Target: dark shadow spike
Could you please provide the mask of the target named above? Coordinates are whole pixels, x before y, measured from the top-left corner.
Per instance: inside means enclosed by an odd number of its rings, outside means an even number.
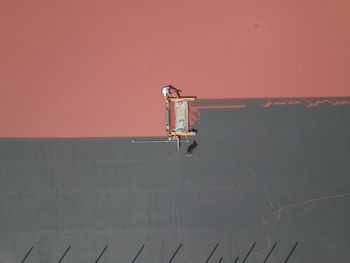
[[[136,255],[132,261],[132,263],[134,263],[144,248],[145,246],[145,244],[143,244]]]
[[[108,245],[106,245],[103,250],[98,257],[95,262],[96,263],[98,262],[107,249],[108,247]]]
[[[181,243],[173,254],[170,260],[169,259],[169,263],[171,263],[173,259],[174,259],[178,252],[181,248],[182,247],[182,243]]]
[[[66,255],[70,249],[71,247],[72,246],[68,246],[68,247],[64,253],[61,257],[59,261],[57,262],[60,263],[61,263],[63,259]]]
[[[243,263],[245,262],[254,248],[256,244],[255,241],[252,246],[248,252],[246,256],[242,262]]]
[[[262,262],[265,263],[266,263],[269,257],[273,251],[277,244],[277,243],[276,241],[267,255],[264,261]]]
[[[298,242],[296,242],[291,250],[289,254],[284,262],[284,263],[288,263],[287,262],[293,253],[296,248],[298,244]]]
[[[217,243],[210,254],[205,262],[208,263],[210,259],[216,250],[219,245],[219,243]]]
[[[27,258],[32,251],[34,247],[31,247],[21,262],[22,263],[24,263]]]

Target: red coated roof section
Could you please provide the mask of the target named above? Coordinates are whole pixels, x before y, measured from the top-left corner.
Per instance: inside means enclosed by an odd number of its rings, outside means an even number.
[[[326,0],[266,1],[167,1],[161,0],[139,1],[46,1],[42,0],[26,1],[5,0],[0,3],[0,29],[1,33],[0,50],[0,137],[84,137],[119,136],[156,136],[165,134],[165,110],[160,88],[168,83],[183,90],[186,95],[196,95],[201,98],[313,97],[350,96],[350,32],[350,2],[342,0],[330,1]]]

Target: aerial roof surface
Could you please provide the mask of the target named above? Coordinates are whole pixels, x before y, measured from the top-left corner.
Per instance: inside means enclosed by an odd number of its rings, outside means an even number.
[[[350,255],[350,178],[350,97],[350,33],[349,1],[307,0],[281,1],[180,1],[151,0],[147,1],[84,1],[20,1],[3,0],[0,4],[0,263],[27,262],[41,263],[178,262],[232,262],[236,263],[263,262],[348,262]],[[197,100],[190,108],[190,123],[197,132],[195,137],[182,137],[179,152],[174,142],[165,139],[165,107],[160,89],[165,85],[171,85],[183,90],[183,96],[196,96]],[[192,156],[185,154],[189,145],[193,146]]]

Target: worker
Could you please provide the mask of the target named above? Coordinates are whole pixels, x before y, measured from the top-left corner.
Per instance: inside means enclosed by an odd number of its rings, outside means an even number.
[[[162,87],[162,92],[165,100],[168,104],[169,100],[169,99],[174,98],[179,98],[180,96],[180,94],[181,90],[177,89],[174,87],[170,85],[169,85]]]

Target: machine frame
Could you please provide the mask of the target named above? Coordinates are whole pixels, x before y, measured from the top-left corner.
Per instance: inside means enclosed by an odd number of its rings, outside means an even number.
[[[181,97],[179,98],[168,98],[166,104],[166,130],[167,136],[169,140],[177,141],[177,149],[181,148],[180,147],[180,140],[181,136],[194,136],[197,134],[196,131],[192,130],[190,126],[189,111],[190,107],[190,103],[195,101],[197,97]],[[184,129],[180,130],[175,129],[180,114],[182,113],[182,117],[181,121],[184,122]],[[180,113],[176,111],[176,107],[180,109]],[[186,102],[183,104],[180,102]]]

